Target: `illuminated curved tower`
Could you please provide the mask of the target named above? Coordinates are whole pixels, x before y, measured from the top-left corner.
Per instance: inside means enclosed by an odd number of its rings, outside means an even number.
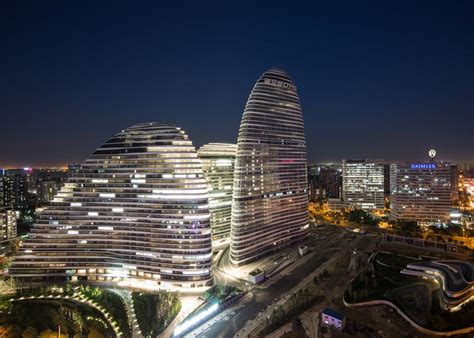
[[[304,129],[301,109],[296,87],[284,70],[272,69],[263,74],[256,83],[248,99],[241,122],[239,133],[234,178],[232,216],[231,223],[231,244],[230,259],[233,265],[243,265],[281,247],[303,239],[307,234],[309,225],[308,212],[307,165]]]
[[[235,144],[219,143],[209,143],[198,149],[198,155],[202,162],[204,175],[208,183],[209,205],[211,216],[212,239],[213,249],[216,250],[228,245],[230,236],[231,212],[234,165],[237,147]]]
[[[211,234],[207,187],[196,151],[185,132],[173,125],[161,123],[141,123],[133,126],[116,134],[95,151],[68,180],[64,187],[56,196],[51,206],[42,212],[19,253],[13,260],[9,273],[15,277],[32,280],[83,280],[115,283],[125,286],[182,289],[204,287],[212,284],[211,257]]]

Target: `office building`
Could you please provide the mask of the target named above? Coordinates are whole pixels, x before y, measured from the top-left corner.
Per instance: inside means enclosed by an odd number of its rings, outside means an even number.
[[[5,170],[2,178],[3,194],[3,206],[12,208],[14,210],[24,210],[28,208],[28,187],[30,179],[29,179],[31,168],[26,168],[24,169],[11,169]]]
[[[395,191],[397,183],[396,178],[397,163],[394,162],[389,164],[389,199],[391,195],[394,191]]]
[[[107,141],[91,155],[67,181],[50,205],[41,212],[28,238],[12,262],[9,272],[14,277],[30,280],[87,281],[113,283],[123,286],[150,288],[174,288],[184,290],[190,288],[204,287],[212,283],[211,258],[211,233],[206,180],[203,176],[201,163],[191,141],[183,130],[173,125],[162,123],[142,123],[121,131]]]
[[[428,162],[424,163],[415,163],[397,164],[396,173],[396,186],[391,196],[391,218],[395,220],[404,221],[416,221],[422,224],[447,223],[450,219],[450,212],[452,205],[452,168],[450,164],[439,162]]]
[[[37,203],[42,204],[49,203],[60,189],[64,183],[68,175],[68,171],[66,169],[54,168],[49,168],[45,169],[34,169],[32,177],[34,180],[35,189],[35,193],[37,197]]]
[[[309,226],[308,211],[308,187],[306,149],[302,113],[296,87],[285,71],[273,69],[264,73],[256,83],[248,99],[242,118],[238,137],[233,192],[230,262],[235,265],[243,265],[271,252],[302,239],[307,235]]]
[[[42,179],[37,182],[36,188],[36,192],[37,200],[39,204],[47,203],[53,200],[54,197],[60,189],[62,184],[63,183],[59,180],[53,179],[44,180]]]
[[[30,204],[32,206],[37,206],[45,204],[52,200],[54,196],[59,190],[64,183],[67,176],[67,170],[63,168],[32,168],[29,172],[28,189]]]
[[[459,206],[460,201],[459,199],[460,189],[459,185],[460,181],[459,179],[460,171],[457,165],[456,164],[452,164],[450,165],[451,177],[451,201],[453,205]]]
[[[212,242],[214,250],[219,249],[229,244],[230,233],[232,196],[234,165],[237,147],[235,144],[219,143],[209,143],[198,149],[198,157],[202,160],[203,172],[208,184],[209,208],[211,215]]]
[[[374,160],[363,159],[359,160],[342,160],[342,177],[343,184],[342,191],[342,195],[345,206],[352,209],[377,210],[384,210],[384,195],[385,185],[384,172],[385,168],[382,160]]]
[[[339,165],[331,164],[321,164],[319,165],[313,165],[308,168],[309,197],[311,202],[314,202],[331,198],[340,198],[342,189],[342,173],[340,163]]]
[[[3,178],[3,174],[4,170],[2,170],[0,174],[0,208],[3,207],[4,203],[4,191]]]

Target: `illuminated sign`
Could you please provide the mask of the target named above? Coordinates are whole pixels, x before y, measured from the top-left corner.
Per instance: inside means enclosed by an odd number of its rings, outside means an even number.
[[[436,164],[434,163],[413,163],[415,164],[411,164],[410,167],[412,169],[436,169]]]
[[[265,78],[264,81],[267,84],[269,84],[287,89],[290,89],[296,91],[296,86],[292,84],[281,81],[277,81],[279,80]]]

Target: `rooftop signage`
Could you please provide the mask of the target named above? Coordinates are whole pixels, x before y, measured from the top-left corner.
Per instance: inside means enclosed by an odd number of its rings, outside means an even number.
[[[266,84],[270,84],[275,86],[280,87],[287,89],[290,89],[296,91],[296,86],[292,84],[286,82],[280,81],[273,79],[265,78],[264,81]]]
[[[436,169],[436,164],[434,163],[412,163],[411,165],[410,163],[410,168],[413,169]]]

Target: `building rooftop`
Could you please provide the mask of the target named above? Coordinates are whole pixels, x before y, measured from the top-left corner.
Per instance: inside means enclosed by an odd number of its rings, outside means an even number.
[[[258,268],[254,270],[249,273],[251,276],[255,276],[260,274],[261,272],[262,274],[262,270]]]
[[[465,261],[455,261],[441,260],[439,261],[435,261],[412,263],[407,265],[407,268],[417,270],[422,269],[426,269],[439,272],[445,276],[446,289],[451,292],[460,292],[469,289],[474,283],[473,277],[474,263]]]
[[[342,321],[343,320],[345,316],[342,314],[334,310],[329,308],[325,308],[322,312],[322,314],[324,314]]]

